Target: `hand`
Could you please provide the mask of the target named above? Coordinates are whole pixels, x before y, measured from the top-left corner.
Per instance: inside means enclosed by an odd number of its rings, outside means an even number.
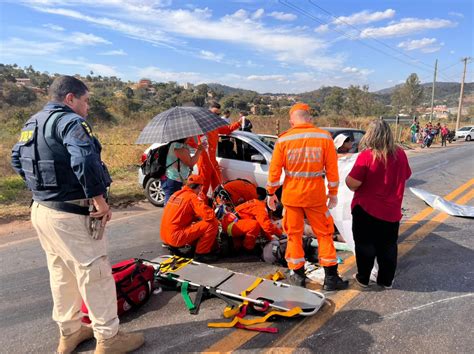
[[[328,204],[327,205],[329,209],[332,209],[336,207],[338,202],[338,200],[337,195],[329,195],[327,196],[328,200]]]
[[[203,149],[203,150],[208,148],[208,144],[207,140],[203,140],[205,141],[200,141],[202,142],[198,145],[198,149]]]
[[[276,209],[276,203],[279,201],[277,196],[274,194],[272,195],[267,196],[267,200],[266,201],[268,206],[270,210],[275,211]]]
[[[96,211],[90,212],[90,216],[94,218],[101,219],[102,221],[102,226],[106,226],[104,225],[111,219],[112,213],[109,206],[102,195],[91,198],[94,206],[95,210]]]

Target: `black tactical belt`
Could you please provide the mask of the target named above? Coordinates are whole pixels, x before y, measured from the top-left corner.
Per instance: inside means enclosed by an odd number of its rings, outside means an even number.
[[[81,215],[89,215],[89,208],[70,203],[57,201],[35,201],[39,204],[52,209],[59,211]]]

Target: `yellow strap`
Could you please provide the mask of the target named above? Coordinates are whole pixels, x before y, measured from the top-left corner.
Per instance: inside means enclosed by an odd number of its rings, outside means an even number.
[[[227,235],[231,237],[232,237],[232,229],[235,223],[235,222],[236,221],[232,222],[227,226]]]
[[[242,304],[241,304],[237,307],[232,307],[228,306],[224,309],[223,314],[224,318],[229,318],[237,315],[240,311],[242,306],[248,304],[248,300],[244,300]],[[247,294],[254,290],[264,279],[262,278],[256,278],[256,280],[245,290],[241,292],[241,296],[243,297],[247,297]]]
[[[167,272],[171,272],[176,271],[182,268],[192,262],[192,259],[175,256],[172,257],[162,262],[161,263],[160,267],[160,271],[164,273]],[[175,262],[174,266],[173,262]]]
[[[245,326],[266,322],[269,318],[273,316],[290,317],[296,316],[302,312],[302,310],[300,307],[296,307],[288,311],[272,311],[265,315],[265,316],[253,319],[244,319],[239,317],[235,317],[231,322],[223,322],[219,323],[215,322],[211,323],[208,323],[208,327],[213,328],[230,328],[234,327],[238,323],[239,323]]]
[[[271,273],[265,276],[265,279],[275,281],[277,281],[285,279],[285,275],[280,271],[278,271],[274,273]]]

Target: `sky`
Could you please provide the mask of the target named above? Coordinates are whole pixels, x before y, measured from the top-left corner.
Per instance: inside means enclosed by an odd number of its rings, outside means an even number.
[[[37,70],[53,73],[70,74],[116,76],[124,80],[137,81],[144,77],[159,82],[176,81],[181,84],[188,82],[195,84],[213,82],[257,91],[261,93],[296,93],[314,90],[322,86],[369,85],[369,90],[374,91],[404,82],[409,74],[417,73],[422,82],[432,82],[435,62],[438,58],[438,81],[461,81],[463,66],[462,57],[474,57],[473,42],[473,0],[263,0],[189,1],[165,0],[2,0],[0,4],[0,63],[32,66]],[[466,82],[474,81],[472,62],[468,67]]]

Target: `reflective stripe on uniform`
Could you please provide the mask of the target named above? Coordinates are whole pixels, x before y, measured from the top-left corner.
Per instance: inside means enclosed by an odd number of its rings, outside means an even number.
[[[324,176],[324,171],[315,171],[317,172],[309,171],[290,171],[286,169],[285,168],[285,173],[287,176],[294,177],[300,177],[309,178],[316,177],[320,177]]]
[[[267,186],[271,187],[275,187],[280,186],[280,182],[279,181],[277,182],[267,182]]]
[[[328,187],[331,188],[337,187],[339,186],[339,182],[328,182]]]
[[[296,265],[302,263],[306,262],[305,261],[305,258],[300,258],[296,259],[290,258],[286,258],[286,261],[289,263],[295,264]]]
[[[321,258],[320,256],[319,260],[322,261],[330,263],[337,263],[337,259],[335,259]]]
[[[233,226],[235,223],[235,221],[231,223],[227,226],[227,235],[232,237],[232,230]]]
[[[280,138],[278,138],[277,143],[281,143],[282,142],[296,140],[310,138],[312,138],[333,139],[328,135],[324,133],[323,133],[311,132],[313,133],[303,133],[286,136],[284,136]]]

